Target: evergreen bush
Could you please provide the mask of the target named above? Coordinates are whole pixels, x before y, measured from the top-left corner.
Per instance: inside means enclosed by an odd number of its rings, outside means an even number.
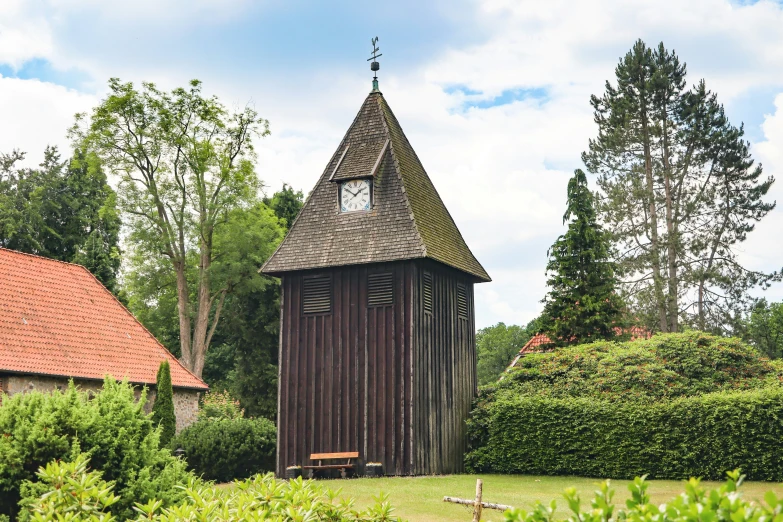
[[[266,418],[253,419],[241,418],[232,419],[206,419],[200,420],[182,431],[172,442],[172,448],[181,448],[185,450],[185,455],[189,468],[205,479],[223,482],[246,478],[255,474],[274,470],[276,450],[276,426]]]
[[[169,362],[165,360],[160,364],[156,380],[156,396],[152,410],[152,418],[153,422],[160,426],[160,440],[161,446],[168,446],[176,431],[176,419],[173,398],[173,392]]]
[[[104,382],[103,390],[91,397],[80,391],[71,383],[66,391],[46,393],[35,391],[3,398],[0,408],[0,513],[9,515],[15,520],[23,489],[27,498],[35,498],[40,490],[35,473],[41,467],[54,460],[71,460],[80,450],[90,455],[92,467],[103,472],[103,479],[115,483],[115,492],[124,498],[113,507],[114,514],[123,517],[131,516],[133,503],[157,498],[167,505],[181,500],[185,493],[175,486],[186,484],[189,476],[184,463],[171,455],[170,450],[159,448],[159,432],[143,409],[146,398],[146,391],[136,401],[134,388],[127,383],[118,383],[108,377]]]

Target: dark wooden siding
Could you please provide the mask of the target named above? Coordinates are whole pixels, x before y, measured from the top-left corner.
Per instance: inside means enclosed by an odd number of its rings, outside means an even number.
[[[286,466],[308,464],[310,453],[359,451],[363,462],[383,462],[386,474],[413,474],[411,413],[412,409],[412,338],[411,334],[414,275],[413,261],[339,268],[288,274],[283,277],[278,410],[278,454],[277,473],[283,475]],[[302,305],[303,280],[309,276],[329,275],[332,282],[331,313],[305,314]],[[394,296],[391,305],[368,306],[368,275],[385,272],[393,273]]]
[[[463,471],[463,456],[466,446],[465,423],[476,389],[476,366],[473,283],[469,276],[434,262],[424,260],[357,266],[288,274],[283,277],[278,409],[278,474],[283,475],[286,466],[308,464],[310,453],[359,451],[362,462],[382,462],[386,473],[403,475],[453,473]],[[329,275],[332,287],[331,313],[305,314],[302,305],[303,279]],[[394,297],[391,305],[372,306],[368,301],[368,276],[386,272],[393,273]],[[426,273],[431,281],[431,308],[424,309],[424,282]]]
[[[463,456],[466,449],[466,430],[465,423],[477,388],[474,313],[473,281],[462,273],[434,262],[417,263],[414,306],[414,315],[421,318],[414,326],[414,380],[415,402],[414,406],[415,474],[459,473],[463,471]],[[424,303],[425,280],[431,281],[431,313],[427,311]],[[462,308],[458,299],[460,292],[465,299]]]

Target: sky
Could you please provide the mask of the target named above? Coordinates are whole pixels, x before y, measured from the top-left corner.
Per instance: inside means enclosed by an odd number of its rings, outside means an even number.
[[[229,108],[253,107],[271,123],[271,135],[257,142],[259,174],[271,192],[286,183],[309,193],[371,88],[370,39],[378,35],[381,52],[380,87],[471,249],[494,281],[476,286],[477,327],[498,323],[525,324],[540,313],[546,289],[545,265],[548,246],[562,233],[566,183],[596,130],[589,101],[591,94],[601,94],[619,60],[639,37],[652,46],[661,41],[687,63],[689,84],[705,79],[736,126],[743,122],[753,157],[777,180],[768,197],[783,203],[783,2],[710,0],[582,0],[578,1],[470,0],[320,1],[288,0],[0,0],[0,151],[24,150],[30,165],[38,164],[48,143],[69,151],[66,132],[77,112],[88,111],[105,96],[111,76],[134,82],[149,81],[166,90],[185,85],[191,78],[201,79],[205,93],[217,95]],[[783,267],[783,205],[762,221],[739,250],[747,268],[771,271]],[[783,300],[783,282],[765,292],[768,299]]]

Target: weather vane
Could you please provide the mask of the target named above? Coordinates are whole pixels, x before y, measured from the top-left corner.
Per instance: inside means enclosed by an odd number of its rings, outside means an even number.
[[[366,61],[372,61],[371,65],[371,69],[374,73],[373,82],[373,89],[378,91],[377,72],[380,66],[376,59],[379,57],[383,55],[378,53],[380,50],[377,45],[379,39],[377,36],[371,39],[372,47],[373,45],[372,57]]]

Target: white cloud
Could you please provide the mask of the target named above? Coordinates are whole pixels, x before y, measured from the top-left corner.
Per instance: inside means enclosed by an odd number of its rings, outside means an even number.
[[[43,158],[43,151],[47,145],[56,145],[66,154],[71,148],[66,136],[66,131],[74,122],[74,114],[88,110],[96,104],[97,98],[61,86],[34,80],[26,80],[0,77],[0,112],[2,119],[0,126],[0,152],[8,153],[13,149],[18,149],[27,153],[26,166],[36,166]]]
[[[561,231],[566,182],[572,170],[581,166],[579,156],[596,132],[588,97],[602,92],[605,80],[612,79],[618,60],[639,37],[652,46],[662,40],[688,64],[690,84],[704,78],[726,106],[750,92],[783,90],[783,6],[767,0],[745,5],[722,0],[568,1],[489,0],[476,3],[476,26],[489,36],[484,41],[448,50],[405,72],[382,69],[381,87],[467,241],[495,281],[477,287],[479,327],[501,320],[521,324],[537,315],[544,292],[546,249]],[[273,189],[285,182],[310,191],[369,90],[369,77],[352,70],[310,71],[297,78],[261,69],[254,75],[242,70],[240,77],[217,72],[207,63],[195,74],[164,53],[141,64],[99,61],[88,54],[59,56],[53,29],[69,13],[87,10],[99,14],[95,23],[138,24],[225,22],[250,5],[246,0],[143,1],[118,4],[93,0],[46,0],[40,10],[24,9],[30,2],[0,2],[0,23],[16,27],[33,24],[20,34],[33,43],[18,42],[0,61],[17,62],[33,56],[49,57],[56,67],[78,66],[101,79],[113,75],[135,80],[152,80],[168,88],[197,75],[205,81],[205,92],[218,94],[228,105],[241,106],[252,100],[261,114],[271,120],[273,135],[259,143],[259,173]],[[90,105],[95,98],[40,83],[25,89],[0,79],[0,104],[7,105],[0,128],[0,144],[10,143],[34,151],[63,135],[73,113]],[[768,173],[779,177],[770,197],[783,199],[783,94],[761,130],[766,138],[751,149]],[[761,223],[743,249],[754,269],[778,269],[783,255],[779,232],[783,227],[783,207]],[[545,94],[486,109],[464,109],[466,100],[490,100],[512,89],[534,89]],[[446,89],[457,84],[484,94],[469,97]]]
[[[768,199],[777,201],[778,206],[767,218],[760,222],[743,247],[743,260],[751,269],[770,271],[783,269],[783,199],[783,92],[775,98],[775,113],[766,115],[762,128],[765,139],[752,147],[752,151],[757,161],[762,164],[765,176],[774,176],[776,180],[769,192]],[[757,295],[766,297],[773,300],[783,300],[783,283],[774,284],[765,294],[757,291]]]
[[[6,63],[18,68],[25,60],[36,57],[50,57],[54,47],[50,25],[45,17],[31,12],[23,0],[3,0],[0,4],[0,63]]]

